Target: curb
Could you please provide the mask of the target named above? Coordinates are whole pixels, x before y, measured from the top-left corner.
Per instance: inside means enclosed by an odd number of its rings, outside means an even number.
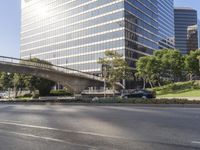
[[[0,106],[2,103],[2,105],[6,104],[21,105],[60,105],[83,106],[123,106],[140,107],[159,107],[168,108],[166,107],[171,108],[169,107],[174,108],[172,107],[177,108],[200,108],[200,104],[139,104],[123,103],[78,103],[70,102],[72,103],[56,102],[18,102],[15,101],[11,102],[0,102]]]

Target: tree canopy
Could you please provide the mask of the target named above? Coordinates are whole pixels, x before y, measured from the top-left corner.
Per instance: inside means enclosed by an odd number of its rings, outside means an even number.
[[[45,96],[49,94],[52,87],[53,86],[56,84],[52,81],[34,76],[27,74],[18,73],[12,74],[4,72],[1,72],[0,75],[0,89],[5,91],[9,89],[7,88],[12,88],[16,91],[16,95],[15,93],[16,97],[18,92],[19,91],[23,89],[29,89],[32,94],[35,95],[35,91],[38,90],[41,96]],[[30,60],[33,62],[20,62],[23,63],[32,63],[37,62],[49,65],[51,65],[52,64],[46,61],[37,59],[38,58],[34,58]]]
[[[185,66],[188,73],[190,77],[191,80],[193,76],[195,76],[200,75],[200,50],[195,50],[197,51],[192,51],[188,54],[190,55],[186,55],[185,60]]]
[[[120,54],[115,51],[111,51],[107,50],[109,51],[105,51],[105,57],[99,59],[98,63],[105,67],[106,67],[106,71],[107,73],[106,78],[105,76],[107,82],[115,89],[115,86],[117,82],[119,82],[124,79],[128,78],[129,72],[130,72],[130,68],[129,68],[127,63],[123,57],[124,56]]]
[[[183,56],[178,50],[170,49],[164,49],[162,50],[156,50],[153,55],[149,56],[146,56],[139,58],[136,64],[136,76],[142,79],[144,83],[143,87],[145,88],[146,83],[149,83],[153,88],[153,85],[161,85],[161,83],[170,82],[174,82],[182,80],[184,77],[185,73],[199,74],[199,62],[197,58],[199,55],[200,57],[200,52],[199,50],[190,52],[190,54]]]
[[[161,61],[154,56],[146,56],[142,57],[138,60],[136,64],[136,68],[137,72],[136,73],[136,77],[138,77],[143,79],[143,87],[144,89],[147,82],[151,85],[152,88],[153,86],[153,85],[156,81],[156,80],[160,81],[157,79],[159,79],[161,68]]]

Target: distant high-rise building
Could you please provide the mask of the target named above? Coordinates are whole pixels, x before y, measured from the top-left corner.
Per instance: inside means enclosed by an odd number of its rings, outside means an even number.
[[[187,31],[187,46],[188,50],[194,50],[198,49],[198,25],[194,25],[192,26],[188,26]]]
[[[198,20],[198,47],[200,50],[200,20]]]
[[[198,49],[198,26],[197,11],[193,9],[189,8],[175,8],[175,12],[174,10],[175,16],[175,47],[180,50],[182,54],[188,54],[191,50],[195,50]]]
[[[45,60],[50,61],[51,63],[87,72],[100,73],[101,71],[101,65],[97,63],[97,62],[100,57],[104,57],[104,51],[109,50],[116,51],[122,54],[130,67],[135,68],[135,63],[139,57],[152,54],[154,50],[157,50],[165,48],[174,48],[174,15],[173,0],[21,0],[22,7],[21,36],[21,58],[27,59],[31,57],[36,57]]]

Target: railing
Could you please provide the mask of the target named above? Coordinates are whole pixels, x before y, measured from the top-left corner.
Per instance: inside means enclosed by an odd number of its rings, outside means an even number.
[[[95,75],[88,73],[87,73],[77,70],[65,67],[63,67],[51,64],[47,64],[36,62],[29,60],[15,58],[3,56],[0,56],[0,62],[3,63],[17,64],[18,65],[25,66],[36,67],[41,69],[50,70],[56,71],[68,74],[73,74],[73,75],[87,78],[97,80],[102,81],[101,77],[99,77]]]

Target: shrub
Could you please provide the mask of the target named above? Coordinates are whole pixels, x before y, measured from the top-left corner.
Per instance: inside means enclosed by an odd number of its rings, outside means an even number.
[[[20,99],[32,98],[32,94],[28,93],[30,94],[25,94],[22,96],[18,96],[15,98]]]
[[[28,93],[30,94],[24,94],[23,97],[32,97],[32,94]]]
[[[127,99],[115,98],[101,98],[96,101],[93,101],[92,98],[78,98],[80,99],[76,99],[75,102],[84,103],[90,103],[109,104],[116,103],[133,104],[200,104],[200,101],[191,101],[184,99],[164,99],[166,98],[160,99],[150,99],[134,98]]]

